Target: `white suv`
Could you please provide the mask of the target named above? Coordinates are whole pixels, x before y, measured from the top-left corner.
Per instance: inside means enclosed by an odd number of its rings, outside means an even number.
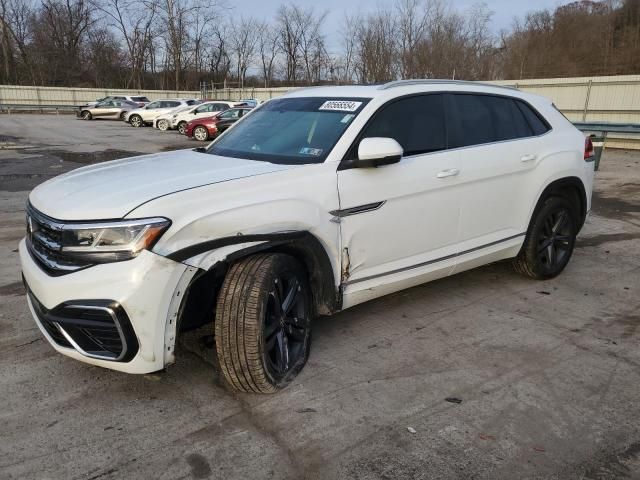
[[[29,196],[26,236],[19,248],[30,309],[44,336],[59,352],[85,362],[129,373],[158,371],[173,362],[178,332],[215,320],[215,342],[223,376],[236,390],[267,393],[283,387],[303,368],[308,356],[312,320],[402,289],[498,260],[513,259],[519,272],[541,280],[559,275],[570,259],[577,234],[589,213],[594,172],[590,142],[544,98],[497,86],[451,81],[401,81],[379,86],[326,87],[297,90],[260,106],[203,149],[154,154],[84,167],[40,184]]]
[[[177,108],[184,106],[190,106],[198,104],[200,100],[194,99],[164,99],[152,102],[141,108],[133,110],[127,113],[124,118],[124,121],[129,123],[135,127],[139,127],[153,123],[154,119],[159,116],[168,113]]]

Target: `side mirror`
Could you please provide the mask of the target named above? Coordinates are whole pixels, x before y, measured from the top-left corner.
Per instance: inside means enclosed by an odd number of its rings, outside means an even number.
[[[353,163],[353,167],[358,168],[366,168],[377,167],[397,163],[401,160],[403,153],[403,148],[395,139],[384,137],[372,137],[362,139],[358,147],[358,159]]]

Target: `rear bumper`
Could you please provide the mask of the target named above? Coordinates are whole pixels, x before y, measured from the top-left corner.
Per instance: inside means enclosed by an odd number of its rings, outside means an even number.
[[[58,352],[83,362],[128,373],[147,373],[163,369],[173,355],[176,323],[181,291],[196,270],[192,268],[145,250],[136,258],[128,261],[98,265],[57,277],[49,276],[35,263],[22,240],[19,247],[20,258],[24,279],[29,291],[28,300],[30,310],[38,326],[49,342]],[[104,314],[112,317],[113,329],[103,334],[116,341],[119,336],[126,347],[123,355],[115,355],[110,360],[101,352],[87,347],[97,334],[92,329],[85,329],[87,320],[97,319],[82,313],[94,306]],[[101,326],[105,327],[110,318],[103,316]],[[65,309],[77,308],[78,315]],[[82,333],[73,329],[84,327]]]

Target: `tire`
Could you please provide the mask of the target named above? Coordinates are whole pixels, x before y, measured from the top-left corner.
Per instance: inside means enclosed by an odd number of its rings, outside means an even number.
[[[124,111],[120,113],[119,119],[122,121],[124,121],[126,116],[127,112],[124,112]]]
[[[81,112],[81,118],[84,120],[90,120],[92,119],[92,115],[89,111],[85,110]]]
[[[183,121],[178,124],[177,128],[180,134],[184,135],[186,131],[186,127],[187,123],[186,121]]]
[[[517,272],[529,277],[540,280],[550,279],[560,274],[569,262],[574,248],[577,232],[578,216],[571,201],[563,197],[553,196],[546,199],[534,215],[528,230],[522,249],[514,260],[514,266]]]
[[[166,131],[169,129],[170,125],[169,126],[169,121],[165,119],[160,119],[156,124],[157,128],[162,131]]]
[[[209,139],[209,135],[208,131],[205,127],[201,126],[198,126],[194,128],[193,133],[193,137],[200,141],[206,141]]]
[[[262,254],[249,257],[232,265],[227,274],[218,295],[215,319],[215,339],[217,354],[223,375],[228,383],[237,391],[255,393],[273,393],[285,387],[303,369],[309,354],[312,310],[311,295],[306,271],[296,259],[286,254]]]
[[[144,124],[140,115],[131,115],[129,119],[129,123],[134,127],[142,127],[143,125]]]

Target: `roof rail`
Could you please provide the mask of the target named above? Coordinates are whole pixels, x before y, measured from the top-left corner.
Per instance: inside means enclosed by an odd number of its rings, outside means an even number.
[[[406,80],[402,80],[392,81],[379,86],[377,90],[387,90],[393,88],[404,86],[419,85],[455,84],[460,85],[472,85],[493,87],[498,88],[515,89],[514,87],[498,85],[473,81],[452,80],[442,79],[410,79]]]

